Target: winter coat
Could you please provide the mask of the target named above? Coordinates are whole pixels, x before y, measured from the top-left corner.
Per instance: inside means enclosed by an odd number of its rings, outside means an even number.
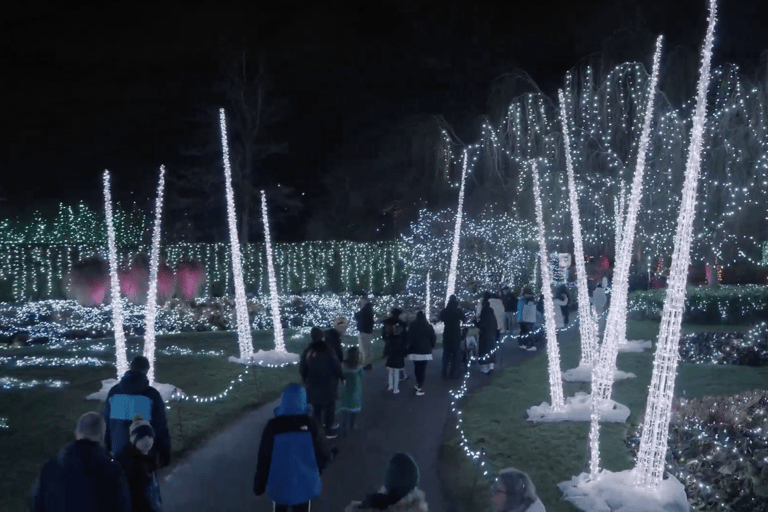
[[[387,318],[384,322],[384,326],[382,330],[382,336],[385,342],[386,367],[391,368],[401,369],[405,367],[405,359],[408,354],[408,349],[406,328],[406,324],[402,320],[391,318]]]
[[[511,293],[506,293],[501,295],[502,304],[503,302],[505,312],[516,312],[517,310],[518,302],[517,298]]]
[[[603,278],[601,285],[596,288],[593,294],[592,302],[599,315],[604,310],[607,303],[606,291],[607,285],[607,279]]]
[[[301,396],[285,391],[280,407],[275,409],[275,417],[268,422],[264,428],[259,447],[257,468],[254,478],[254,492],[258,497],[266,492],[273,502],[284,505],[293,505],[310,501],[321,494],[322,486],[320,476],[330,460],[330,456],[325,441],[321,438],[317,424],[313,418],[307,414],[308,409]]]
[[[441,311],[439,317],[440,321],[444,323],[443,342],[444,350],[457,351],[460,347],[462,337],[461,328],[462,323],[466,322],[466,315],[459,309],[457,304],[453,305],[449,304],[446,308]]]
[[[432,351],[436,344],[436,335],[433,327],[427,322],[420,322],[414,321],[409,325],[407,332],[408,354],[420,356],[431,355]]]
[[[131,512],[131,503],[127,479],[120,465],[111,460],[106,450],[97,443],[89,440],[79,440],[66,445],[57,455],[46,462],[32,491],[30,512]]]
[[[495,348],[496,340],[496,334],[498,326],[495,314],[490,306],[486,306],[482,308],[479,319],[476,323],[480,331],[478,339],[478,348],[479,356],[484,356],[489,354]]]
[[[524,315],[525,307],[528,303],[532,303],[535,310],[535,304],[533,296],[529,295],[530,296],[525,296],[518,301],[518,322],[521,323],[531,323],[531,324],[535,323],[535,318],[532,320],[528,319],[528,320],[524,319]]]
[[[370,512],[374,511],[397,512],[427,512],[429,511],[424,492],[417,488],[396,502],[391,504],[392,500],[386,495],[386,489],[382,487],[378,493],[367,495],[363,502],[354,501],[346,508],[344,512]]]
[[[374,317],[373,304],[369,302],[359,311],[355,315],[355,319],[357,323],[357,328],[360,333],[372,334],[374,327]]]
[[[505,323],[505,309],[501,300],[494,298],[489,299],[489,303],[491,307],[496,318],[497,325],[497,329],[501,329],[501,328]]]
[[[325,342],[329,344],[333,350],[339,361],[343,361],[344,357],[343,353],[342,338],[341,334],[334,328],[325,331]]]
[[[151,425],[155,433],[155,440],[151,453],[159,456],[160,468],[170,465],[171,442],[166,417],[165,404],[160,394],[154,387],[150,386],[146,375],[141,372],[129,370],[116,385],[110,389],[105,403],[104,414],[106,421],[105,445],[108,451],[116,455],[129,445],[129,430],[135,414],[140,413]]]
[[[555,321],[557,329],[561,329],[565,326],[564,317],[564,308],[568,306],[568,301],[567,296],[563,295],[562,296],[553,298],[554,310]]]
[[[131,512],[162,512],[162,502],[159,484],[156,473],[158,466],[157,456],[145,455],[130,444],[126,449],[122,450],[116,458],[124,470],[128,479],[132,505]]]
[[[323,405],[332,404],[337,398],[339,382],[343,376],[340,362],[330,345],[324,341],[312,342],[302,355],[300,362],[300,374],[307,391],[307,400],[310,404]]]
[[[362,407],[362,385],[363,367],[358,365],[356,368],[349,368],[343,364],[344,385],[341,394],[339,410],[355,412],[359,412]]]

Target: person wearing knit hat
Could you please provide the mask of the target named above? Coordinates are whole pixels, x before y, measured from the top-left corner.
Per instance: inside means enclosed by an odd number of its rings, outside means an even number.
[[[508,468],[499,472],[497,479],[492,488],[491,507],[493,512],[545,512],[545,508],[537,495],[535,486],[527,474],[514,468]]]
[[[145,420],[141,414],[135,414],[129,429],[130,445],[118,454],[117,460],[123,468],[128,478],[133,508],[133,512],[160,512],[162,508],[162,501],[156,472],[159,467],[158,455],[151,452],[154,443],[155,433],[149,421]]]
[[[390,460],[386,467],[384,484],[378,493],[369,494],[362,502],[353,502],[346,508],[344,512],[355,512],[359,511],[376,510],[391,512],[428,512],[428,507],[424,493],[418,488],[419,476],[418,466],[411,456],[406,453],[397,453]]]

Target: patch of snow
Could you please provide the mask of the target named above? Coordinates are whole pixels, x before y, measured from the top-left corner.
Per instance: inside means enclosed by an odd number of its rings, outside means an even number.
[[[577,367],[566,371],[562,373],[562,380],[570,382],[591,382],[591,376],[592,366],[588,365],[580,365]],[[636,375],[632,373],[623,371],[616,369],[614,372],[614,382],[630,378],[636,378]]]
[[[172,384],[158,383],[151,384],[160,394],[165,402],[175,401],[177,396],[184,396],[184,392]],[[90,394],[86,398],[86,400],[94,400],[105,401],[111,388],[119,382],[117,379],[107,379],[102,381],[102,388],[98,392]]]
[[[544,402],[538,406],[533,406],[527,410],[528,417],[528,421],[532,422],[591,421],[591,395],[583,392],[577,392],[574,397],[569,397],[565,399],[564,410],[561,412],[553,412],[550,403]],[[600,404],[601,422],[606,422],[625,423],[631,412],[627,407],[612,400],[605,400]]]
[[[558,484],[564,499],[571,502],[582,510],[590,512],[690,512],[690,507],[683,484],[671,475],[661,483],[660,488],[656,490],[634,487],[634,469],[615,473],[603,469],[595,482],[589,482],[589,473],[583,473],[574,477],[569,481]]]
[[[618,352],[642,352],[646,349],[652,349],[652,340],[625,340],[625,342],[618,345]]]
[[[260,350],[251,356],[243,359],[232,356],[229,357],[229,361],[235,363],[248,365],[272,367],[278,367],[293,364],[299,363],[300,355],[284,351],[272,350],[266,351]]]

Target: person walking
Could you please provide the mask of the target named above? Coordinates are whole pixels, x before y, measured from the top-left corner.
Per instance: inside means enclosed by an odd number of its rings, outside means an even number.
[[[286,512],[290,509],[294,512],[310,512],[310,501],[319,496],[322,490],[321,476],[331,457],[317,423],[309,414],[305,389],[297,384],[289,384],[282,393],[280,406],[274,410],[275,417],[269,420],[264,428],[259,446],[258,459],[253,489],[256,496],[267,495],[274,503],[274,512]]]
[[[504,306],[502,301],[496,294],[488,294],[489,296],[488,300],[496,318],[497,326],[496,341],[499,342],[502,334],[507,332],[505,325],[506,316]]]
[[[131,512],[131,502],[127,478],[119,464],[111,460],[109,455],[103,446],[106,426],[103,416],[97,412],[89,412],[82,415],[78,420],[75,431],[75,441],[68,444],[44,464],[40,474],[32,489],[29,512]]]
[[[116,458],[124,470],[128,478],[132,505],[132,512],[162,512],[162,502],[159,483],[156,472],[159,466],[157,455],[149,453],[154,443],[154,431],[150,423],[143,418],[140,414],[136,414],[130,428],[130,444],[126,449],[122,450]]]
[[[436,335],[433,327],[427,320],[424,311],[418,311],[414,321],[409,325],[407,333],[409,358],[414,364],[414,372],[416,380],[415,387],[415,392],[418,397],[424,395],[423,386],[425,381],[426,369],[428,361],[432,360],[432,351],[436,344]]]
[[[608,281],[607,277],[603,277],[600,284],[593,293],[592,301],[595,311],[598,316],[602,315],[607,303],[607,295]]]
[[[533,347],[534,340],[532,335],[533,327],[536,321],[537,314],[536,305],[533,293],[531,289],[526,287],[523,291],[523,295],[518,302],[518,320],[520,324],[520,330],[519,347],[529,350]]]
[[[440,313],[439,317],[440,321],[444,323],[443,342],[442,369],[441,375],[443,379],[450,378],[457,378],[459,375],[459,368],[460,348],[462,335],[461,330],[462,323],[466,322],[466,316],[459,308],[458,300],[455,295],[451,295],[447,305]]]
[[[556,327],[560,329],[564,328],[567,323],[568,313],[568,305],[569,301],[566,285],[561,285],[558,289],[553,299],[555,318]]]
[[[307,400],[311,404],[314,416],[318,423],[324,427],[326,438],[332,439],[337,437],[337,426],[335,422],[335,402],[337,398],[339,383],[343,378],[341,364],[330,345],[324,341],[323,331],[317,327],[313,327],[310,333],[310,344],[301,356],[299,371],[306,389]]]
[[[355,319],[357,323],[357,328],[359,332],[359,345],[362,363],[366,371],[372,370],[372,335],[374,327],[374,317],[373,304],[369,298],[364,297],[360,299],[360,305],[361,309],[355,314]]]
[[[506,329],[508,333],[513,333],[517,322],[517,298],[507,285],[502,290],[501,299],[504,306]]]
[[[133,416],[138,413],[149,422],[153,429],[155,434],[152,453],[158,455],[160,468],[170,465],[171,440],[167,422],[165,404],[159,392],[148,381],[147,374],[149,367],[149,360],[143,356],[137,356],[131,361],[130,370],[125,373],[120,382],[111,388],[105,401],[104,416],[107,420],[105,435],[105,447],[115,456],[131,444],[129,430],[133,420]]]
[[[344,437],[355,428],[357,414],[361,411],[362,405],[362,385],[363,367],[361,364],[360,352],[358,347],[352,347],[347,350],[347,356],[344,361],[342,368],[344,379],[344,384],[341,395],[339,409],[342,415],[342,430]]]
[[[391,312],[389,317],[384,321],[384,325],[382,331],[382,336],[385,342],[385,348],[386,366],[388,370],[388,386],[387,391],[391,391],[395,394],[399,394],[399,388],[400,374],[404,369],[408,346],[406,336],[406,323],[400,318],[402,311],[395,307]]]
[[[346,318],[339,316],[334,319],[332,328],[325,331],[324,336],[325,341],[329,344],[340,362],[343,361],[344,357],[342,341],[342,337],[348,326],[348,322]]]
[[[495,355],[494,351],[496,342],[498,329],[496,316],[488,300],[484,300],[482,306],[479,319],[475,322],[479,329],[478,346],[480,370],[482,374],[487,374],[493,371],[493,366],[495,362]]]
[[[428,506],[425,495],[418,487],[420,477],[418,467],[412,457],[405,453],[396,453],[386,466],[384,484],[377,493],[369,494],[361,501],[352,501],[344,512],[380,511],[393,512],[428,512]]]

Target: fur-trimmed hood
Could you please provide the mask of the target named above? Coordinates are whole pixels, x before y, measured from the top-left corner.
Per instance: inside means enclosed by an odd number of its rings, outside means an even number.
[[[380,510],[384,512],[429,512],[424,492],[417,488],[412,491],[396,503],[387,507],[382,509],[374,508],[361,508],[362,502],[357,501],[353,502],[346,508],[344,512],[364,512]],[[378,493],[386,493],[386,490],[383,486]]]

